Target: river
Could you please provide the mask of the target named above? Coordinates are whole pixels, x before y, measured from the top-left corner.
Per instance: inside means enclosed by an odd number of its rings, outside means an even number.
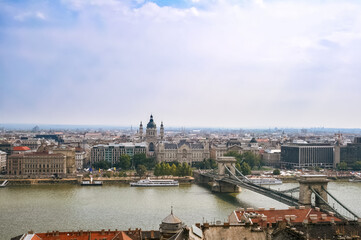
[[[120,229],[141,228],[145,230],[158,229],[161,220],[169,214],[172,205],[174,209],[174,214],[184,221],[187,225],[205,221],[212,222],[216,220],[224,221],[233,210],[240,207],[266,207],[287,208],[286,205],[253,192],[246,190],[236,194],[213,194],[208,188],[193,184],[166,188],[138,188],[123,184],[116,185],[106,185],[99,187],[83,187],[75,185],[43,185],[21,186],[10,186],[0,189],[0,239],[8,239],[31,230],[38,232],[43,232],[55,230],[63,231],[80,230]],[[337,182],[330,182],[328,188],[330,192],[353,211],[361,217],[361,183]],[[297,186],[297,183],[286,183],[281,185],[273,186],[273,188],[282,190]]]

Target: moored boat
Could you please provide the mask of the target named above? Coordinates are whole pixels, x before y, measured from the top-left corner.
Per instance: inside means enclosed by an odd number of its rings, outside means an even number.
[[[90,181],[82,181],[81,186],[102,186],[103,184],[103,182],[101,181],[93,181],[93,178],[91,177]]]
[[[250,177],[252,178],[247,178],[253,183],[259,185],[278,185],[283,183],[282,180],[270,177]]]
[[[352,178],[354,179],[349,179],[349,182],[361,182],[361,178]]]
[[[4,181],[4,182],[0,184],[0,187],[6,187],[8,185],[9,181],[7,180]]]
[[[153,180],[149,178],[145,179],[144,179],[137,181],[139,182],[134,182],[130,183],[130,186],[135,187],[166,187],[175,186],[179,186],[179,185],[178,181],[172,180]]]

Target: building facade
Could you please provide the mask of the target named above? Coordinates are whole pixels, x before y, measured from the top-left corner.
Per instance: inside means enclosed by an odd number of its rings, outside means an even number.
[[[271,150],[266,150],[262,155],[263,162],[264,162],[266,166],[279,167],[280,167],[281,151],[282,150],[277,149],[273,149]]]
[[[146,143],[120,143],[120,144],[98,145],[95,146],[91,148],[91,164],[95,163],[96,162],[105,161],[109,162],[113,164],[119,161],[121,156],[126,154],[130,156],[132,156],[136,154],[147,153],[147,148]]]
[[[79,170],[83,169],[85,158],[86,152],[81,149],[80,150],[76,150],[75,153],[75,162],[77,170]]]
[[[340,162],[346,162],[348,166],[352,166],[355,162],[360,161],[361,161],[361,137],[356,137],[353,143],[348,143],[347,146],[343,146],[338,150],[340,150],[338,154],[340,154]]]
[[[53,153],[62,154],[66,156],[66,173],[69,174],[73,174],[76,172],[75,153],[75,148],[63,146],[60,146],[60,147],[53,149]]]
[[[287,167],[301,168],[306,167],[317,167],[315,166],[321,167],[332,168],[334,160],[334,147],[330,145],[324,144],[294,144],[290,145],[281,146],[281,165]]]
[[[176,161],[181,163],[185,162],[189,164],[193,162],[200,162],[206,159],[210,159],[210,151],[208,143],[195,143],[183,141],[178,142],[180,143],[175,143],[163,142],[159,143],[156,153],[156,157],[158,162],[172,162]]]
[[[14,147],[12,143],[5,142],[1,142],[3,143],[0,143],[0,150],[5,152],[8,154],[6,155],[11,155],[13,151],[13,147]]]
[[[50,176],[55,174],[64,176],[66,173],[66,156],[62,154],[51,154],[44,152],[35,152],[33,153],[14,154],[8,157],[7,162],[7,175],[39,176]]]
[[[22,139],[21,142],[21,146],[25,146],[30,148],[30,149],[35,151],[40,147],[41,143],[42,142],[38,139]]]
[[[210,157],[215,160],[219,158],[224,156],[226,153],[231,152],[235,152],[239,154],[243,154],[245,152],[251,152],[257,154],[259,154],[259,148],[258,143],[255,138],[252,138],[249,142],[245,142],[241,143],[241,141],[235,138],[232,138],[227,141],[223,143],[216,144],[212,144],[211,146],[210,153]]]
[[[6,165],[7,153],[3,151],[0,151],[0,173],[6,170]]]

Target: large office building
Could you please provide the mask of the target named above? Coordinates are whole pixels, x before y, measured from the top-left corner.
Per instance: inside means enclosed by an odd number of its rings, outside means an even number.
[[[353,143],[348,143],[347,146],[341,146],[339,150],[340,158],[340,162],[346,162],[348,166],[352,166],[355,162],[360,161],[361,161],[361,137],[356,137]]]
[[[121,156],[126,154],[130,156],[134,156],[133,155],[142,153],[146,154],[147,150],[147,147],[145,143],[120,143],[120,144],[98,145],[92,147],[91,152],[91,163],[99,162],[101,161],[105,161],[109,162],[113,164],[119,161]]]
[[[9,155],[11,155],[13,152],[13,147],[14,147],[12,143],[4,142],[0,142],[0,150],[5,152]]]
[[[294,144],[290,145],[281,146],[281,165],[287,167],[299,168],[308,167],[323,167],[332,168],[334,160],[334,148],[332,145],[322,144]]]
[[[38,176],[50,176],[55,174],[64,176],[66,173],[66,156],[62,154],[55,154],[44,152],[34,152],[30,153],[26,153],[14,154],[8,157],[7,162],[7,174],[9,175]]]

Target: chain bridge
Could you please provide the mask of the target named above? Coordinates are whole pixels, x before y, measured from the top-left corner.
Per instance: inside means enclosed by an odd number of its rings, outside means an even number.
[[[289,206],[320,207],[322,210],[334,212],[337,217],[347,220],[354,221],[359,220],[358,216],[333,196],[327,189],[328,180],[326,176],[322,175],[302,175],[299,180],[299,187],[279,191],[256,184],[252,182],[235,167],[236,159],[233,157],[220,157],[217,161],[218,167],[218,171],[194,171],[194,177],[198,183],[212,183],[212,191],[219,192],[240,192],[240,188],[244,188],[273,199]]]

